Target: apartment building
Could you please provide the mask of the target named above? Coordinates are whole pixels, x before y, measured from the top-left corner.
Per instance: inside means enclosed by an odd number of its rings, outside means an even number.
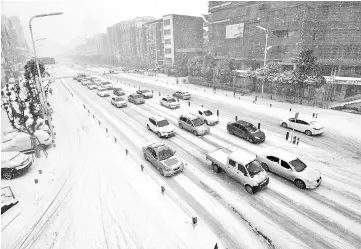
[[[162,17],[163,23],[163,31],[164,53],[164,64],[167,65],[172,66],[179,61],[182,57],[182,55],[193,56],[191,55],[201,54],[203,51],[203,18],[201,17],[190,16],[170,14]]]
[[[263,65],[267,31],[268,38],[267,62],[279,62],[285,70],[293,68],[292,58],[304,49],[313,49],[318,58],[318,62],[324,65],[324,75],[328,75],[336,70],[338,75],[345,76],[361,77],[361,2],[288,2],[282,1],[267,2],[263,1],[257,2],[210,1],[208,8],[209,15],[207,15],[209,36],[208,51],[214,54],[218,60],[228,56],[234,59],[238,69],[254,69]]]
[[[144,29],[144,31],[143,29],[144,35],[143,34],[144,39],[143,41],[145,46],[144,50],[143,59],[149,63],[151,65],[155,66],[159,66],[163,64],[164,56],[164,50],[163,27],[163,19],[159,19],[151,22],[149,22],[143,25]]]

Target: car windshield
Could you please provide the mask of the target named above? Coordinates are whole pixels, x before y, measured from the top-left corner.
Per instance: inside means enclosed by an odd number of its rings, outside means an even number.
[[[133,98],[137,99],[142,97],[139,95],[133,95]]]
[[[171,102],[175,102],[177,101],[173,98],[169,99],[166,101]]]
[[[213,113],[209,110],[205,111],[204,110],[204,114],[207,116],[211,116]]]
[[[182,92],[181,94],[185,95],[189,95],[189,93],[187,92]]]
[[[159,159],[160,161],[165,160],[173,156],[174,155],[173,151],[169,148],[165,147],[165,148],[159,151]]]
[[[246,127],[248,131],[252,132],[256,132],[258,129],[252,124],[248,124]]]
[[[163,121],[159,121],[157,124],[158,127],[163,127],[169,125],[169,122],[166,120],[161,120]]]
[[[304,163],[299,159],[297,157],[297,159],[290,161],[290,163],[294,168],[297,172],[302,172],[307,167],[305,163]]]
[[[124,101],[124,99],[122,98],[117,98],[114,100],[119,101]]]
[[[315,126],[321,126],[321,124],[316,121],[311,121],[310,123]]]
[[[247,170],[252,178],[254,176],[256,175],[262,171],[262,169],[261,164],[257,161],[255,160],[246,165]]]
[[[140,92],[145,93],[151,92],[148,90],[143,90]]]
[[[100,88],[102,89],[99,89],[99,91],[108,91],[104,88]]]
[[[195,119],[192,120],[192,121],[194,125],[195,126],[199,126],[203,125],[203,121],[199,118]]]

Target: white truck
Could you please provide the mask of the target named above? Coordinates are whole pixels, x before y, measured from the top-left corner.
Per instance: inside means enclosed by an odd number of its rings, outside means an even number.
[[[221,149],[217,149],[217,150],[210,153],[206,154],[206,159],[212,163],[213,170],[217,173],[223,171],[239,182],[244,185],[246,190],[249,194],[253,194],[267,186],[269,182],[269,178],[264,170],[260,164],[256,159],[256,155],[245,151],[240,150],[230,153],[228,153]]]

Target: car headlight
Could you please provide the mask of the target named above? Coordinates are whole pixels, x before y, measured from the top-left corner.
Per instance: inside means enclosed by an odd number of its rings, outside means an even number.
[[[167,167],[165,167],[165,171],[170,171],[171,169]]]

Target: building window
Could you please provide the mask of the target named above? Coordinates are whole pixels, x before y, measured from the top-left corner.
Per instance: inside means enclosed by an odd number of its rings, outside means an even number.
[[[276,31],[272,31],[272,32],[276,37],[281,38],[285,38],[289,36],[289,31],[287,30],[274,30]]]
[[[164,30],[164,35],[170,35],[171,33],[170,29],[166,29],[168,30]]]
[[[167,26],[170,25],[170,19],[166,19],[165,21],[164,19],[163,26]]]
[[[165,48],[165,53],[167,54],[171,54],[172,52],[171,48]]]
[[[163,43],[167,44],[171,44],[171,39],[165,39],[165,42]]]

